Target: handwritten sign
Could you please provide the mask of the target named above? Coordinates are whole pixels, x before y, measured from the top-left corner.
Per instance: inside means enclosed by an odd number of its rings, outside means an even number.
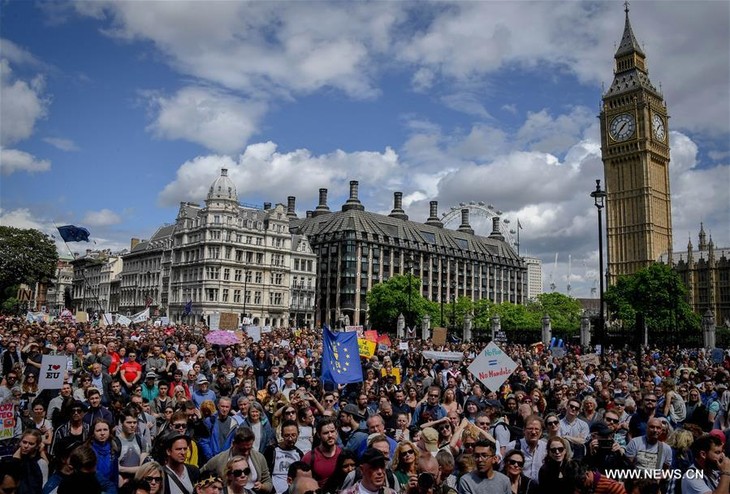
[[[493,342],[490,342],[479,354],[467,369],[491,391],[498,391],[503,383],[507,380],[517,367],[517,364]]]
[[[358,338],[359,353],[361,357],[365,357],[370,358],[375,354],[376,344],[375,342],[366,339]]]
[[[219,329],[230,330],[234,330],[238,329],[238,314],[234,313],[221,313],[219,323]]]
[[[41,364],[41,368],[39,378],[39,389],[61,389],[64,381],[65,374],[69,360],[67,356],[47,355],[43,355]]]
[[[8,403],[0,405],[0,440],[13,439],[15,427],[15,419],[14,404],[11,403]]]
[[[433,329],[432,339],[434,346],[438,347],[444,346],[446,342],[447,330],[446,328],[438,327]]]

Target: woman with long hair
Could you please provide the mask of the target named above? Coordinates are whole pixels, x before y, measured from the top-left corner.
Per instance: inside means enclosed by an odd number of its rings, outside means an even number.
[[[271,367],[271,365],[264,349],[259,349],[253,361],[253,366],[256,383],[256,389],[263,389]]]
[[[327,494],[334,494],[338,493],[342,490],[342,486],[348,474],[357,468],[357,459],[356,454],[352,451],[344,448],[338,457],[333,475],[329,477],[322,489],[322,493]]]
[[[135,474],[134,479],[138,481],[143,480],[150,485],[150,494],[162,494],[164,490],[165,475],[164,470],[160,464],[154,461],[142,464]]]
[[[251,404],[248,415],[243,424],[251,429],[254,433],[255,437],[254,446],[262,454],[266,447],[276,442],[276,436],[260,404],[254,401]]]
[[[537,484],[532,479],[525,475],[523,470],[525,462],[525,457],[523,452],[519,450],[510,450],[504,457],[503,467],[502,472],[510,479],[511,490],[513,494],[535,494],[537,491]]]
[[[408,405],[411,416],[415,410],[419,403],[417,388],[410,386],[407,391],[407,397],[405,401],[406,405]]]
[[[253,492],[246,488],[251,471],[247,459],[242,456],[234,456],[227,461],[225,469],[225,477],[224,481],[226,494],[253,494]]]
[[[245,370],[243,366],[238,366],[235,370],[234,375],[231,379],[231,384],[234,390],[239,386],[245,378]]]
[[[394,474],[401,486],[408,486],[411,477],[416,476],[418,472],[419,451],[415,444],[410,441],[401,441],[396,448],[393,457],[391,468]]]
[[[18,494],[33,494],[41,491],[43,485],[47,482],[49,473],[48,462],[42,455],[42,434],[37,429],[27,429],[22,433],[18,449],[14,453],[13,457],[20,460],[21,480],[17,490]]]
[[[22,399],[32,402],[37,396],[39,391],[38,386],[37,378],[35,374],[28,374],[24,376],[22,386],[21,384],[22,395]]]
[[[549,439],[547,443],[547,455],[542,466],[539,471],[538,476],[538,481],[540,488],[540,492],[551,493],[558,493],[569,492],[569,481],[565,474],[567,465],[572,457],[572,450],[568,441],[562,437],[556,436]]]
[[[90,429],[90,435],[86,442],[96,454],[97,460],[96,471],[97,475],[97,479],[104,489],[105,494],[114,494],[117,490],[117,486],[119,482],[119,464],[118,466],[119,452],[118,447],[114,439],[114,432],[110,424],[102,419],[96,419],[93,423]]]
[[[36,399],[31,406],[31,418],[33,422],[33,427],[41,432],[43,439],[42,443],[43,445],[42,450],[47,451],[50,447],[53,436],[53,429],[51,421],[46,418],[46,407],[42,400]]]

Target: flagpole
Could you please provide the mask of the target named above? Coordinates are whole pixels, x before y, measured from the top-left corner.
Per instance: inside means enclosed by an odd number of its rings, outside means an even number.
[[[85,301],[85,292],[87,281],[85,270],[81,270],[82,277],[84,282],[84,286],[83,290],[84,294],[83,298]],[[97,295],[92,292],[92,294],[101,313],[103,314],[104,312]],[[67,249],[72,258],[75,259],[74,253],[72,252],[65,239],[61,236],[62,241]],[[52,221],[55,229],[60,233],[58,226],[55,223],[55,221]],[[82,308],[85,312],[85,308]],[[53,237],[55,238],[55,234]]]

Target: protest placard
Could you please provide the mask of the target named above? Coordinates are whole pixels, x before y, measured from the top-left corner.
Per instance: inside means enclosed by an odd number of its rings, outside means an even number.
[[[517,368],[517,364],[493,342],[490,342],[479,354],[467,369],[491,391],[498,392],[501,386]]]
[[[433,331],[432,339],[434,346],[439,347],[445,345],[446,342],[447,330],[446,328],[442,328],[434,328]]]
[[[63,384],[69,358],[63,355],[43,355],[42,357],[41,368],[39,376],[39,389],[61,389]]]
[[[14,437],[15,423],[14,403],[6,403],[1,405],[0,406],[0,440],[12,439]]]
[[[226,330],[234,330],[238,329],[238,314],[234,313],[221,313],[219,323],[219,329]]]
[[[375,342],[362,338],[358,338],[358,342],[359,352],[360,356],[370,358],[375,354],[376,344]]]

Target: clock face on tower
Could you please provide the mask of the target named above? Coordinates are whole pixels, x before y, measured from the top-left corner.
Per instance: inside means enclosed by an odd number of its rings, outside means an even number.
[[[636,127],[634,117],[629,114],[620,114],[612,120],[609,130],[611,137],[616,141],[624,141],[633,135]]]
[[[658,115],[653,115],[652,120],[652,129],[655,137],[662,141],[666,138],[666,133],[664,123],[662,118]]]

